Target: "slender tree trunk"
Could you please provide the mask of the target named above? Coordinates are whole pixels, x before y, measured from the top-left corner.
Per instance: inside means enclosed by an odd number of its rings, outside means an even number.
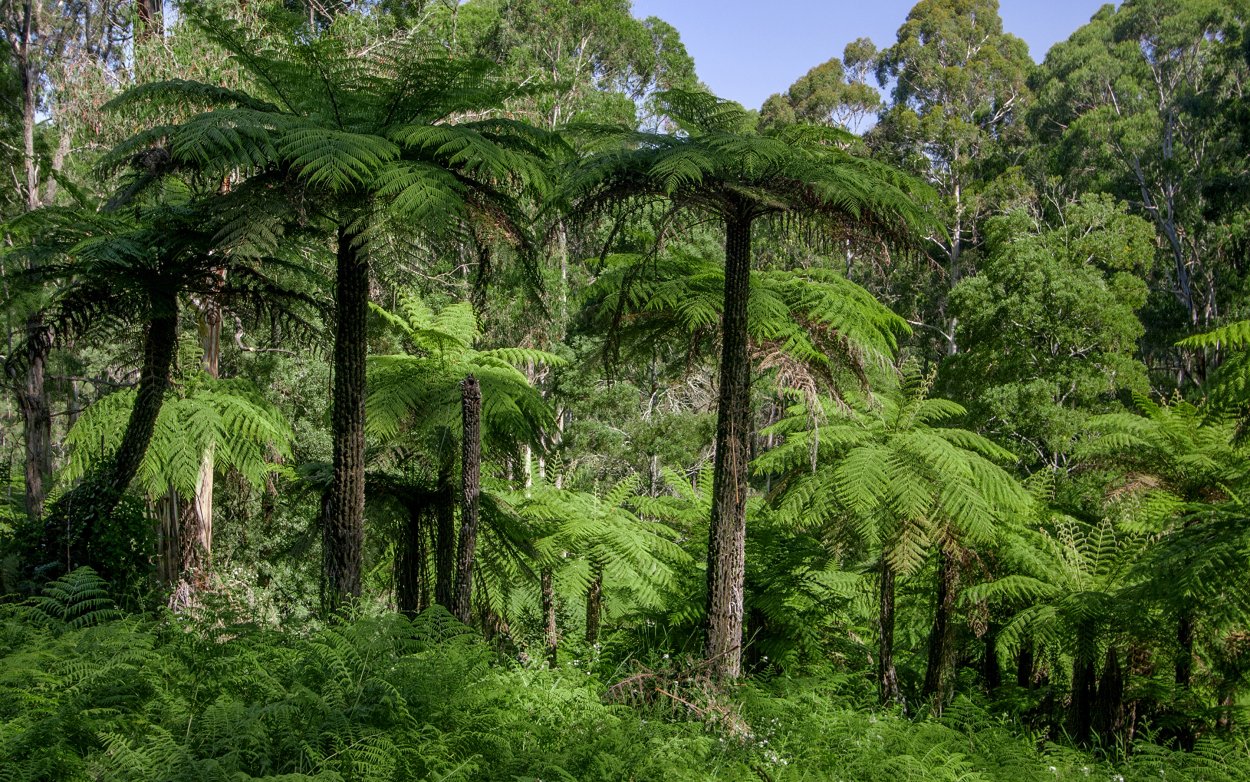
[[[998,657],[997,641],[1000,629],[998,625],[991,622],[987,628],[983,640],[982,677],[987,691],[992,692],[1000,688],[1002,684],[1002,672]]]
[[[1125,685],[1125,676],[1119,661],[1118,651],[1113,647],[1107,649],[1103,671],[1097,687],[1097,700],[1094,717],[1094,725],[1105,747],[1114,748],[1117,744],[1117,739],[1123,736],[1126,716],[1124,699]]]
[[[425,520],[427,508],[419,501],[413,500],[406,503],[407,517],[400,543],[396,564],[396,597],[398,611],[410,617],[417,616],[428,604],[428,582]]]
[[[726,680],[736,679],[741,674],[741,662],[744,604],[747,473],[751,418],[747,307],[749,296],[751,249],[751,221],[748,216],[734,215],[726,221],[726,257],[722,345],[713,484],[713,503],[709,536],[707,579],[707,612],[705,630],[705,653],[715,678]]]
[[[558,647],[559,641],[556,612],[556,604],[553,581],[553,570],[549,567],[543,567],[540,576],[541,602],[544,621],[544,631],[545,651],[549,668],[555,668],[558,664]]]
[[[137,12],[138,22],[136,33],[136,40],[143,42],[162,35],[162,22],[161,18],[162,6],[161,0],[135,0],[135,7]]]
[[[586,613],[586,643],[592,647],[598,642],[602,617],[603,567],[597,563],[592,563],[591,579],[587,590]]]
[[[36,525],[41,522],[48,483],[52,476],[51,449],[51,422],[50,405],[45,383],[46,362],[51,349],[51,332],[37,312],[26,320],[26,372],[17,394],[18,406],[23,418],[25,451],[25,509],[28,518]],[[21,101],[23,142],[22,153],[25,184],[25,206],[30,212],[41,207],[39,162],[35,145],[40,75],[34,52],[36,31],[34,0],[26,0],[21,7],[22,17],[20,39],[13,47],[22,93]]]
[[[202,454],[193,501],[186,507],[186,529],[181,566],[181,578],[193,589],[198,590],[204,587],[208,570],[211,566],[213,528],[213,501],[215,477],[215,449],[211,443]],[[197,327],[202,350],[202,369],[213,379],[220,377],[221,309],[212,298],[201,301]],[[224,270],[218,270],[219,277],[224,279]]]
[[[453,614],[466,624],[471,620],[472,575],[479,516],[480,474],[481,449],[480,432],[482,398],[479,384],[474,376],[468,375],[462,383],[462,409],[463,423],[462,446],[462,482],[461,525],[457,553],[454,607]]]
[[[1022,640],[1017,656],[1016,684],[1022,688],[1029,688],[1033,685],[1034,669],[1034,656],[1032,639],[1026,635]]]
[[[456,547],[455,528],[455,492],[452,484],[453,466],[449,458],[443,458],[439,470],[437,491],[435,568],[436,574],[435,601],[449,611],[453,610]]]
[[[1096,691],[1094,650],[1091,643],[1081,641],[1073,661],[1073,667],[1070,704],[1071,710],[1071,735],[1078,744],[1087,744],[1090,738],[1093,722],[1093,713]]]
[[[878,674],[881,702],[886,705],[900,705],[904,703],[898,683],[897,671],[894,662],[893,652],[895,621],[895,572],[883,556],[881,564],[881,574],[879,600],[879,633]]]
[[[37,313],[26,320],[26,368],[24,380],[18,392],[18,404],[23,417],[25,453],[25,511],[32,523],[40,524],[48,484],[52,476],[51,415],[45,379],[46,363],[51,347],[51,332]]]
[[[957,585],[958,569],[956,559],[944,551],[939,549],[936,587],[935,616],[928,642],[928,656],[926,674],[921,695],[926,698],[933,698],[935,711],[940,713],[942,704],[946,698],[954,656],[954,630],[953,617],[957,595]]]
[[[323,555],[324,607],[332,613],[360,596],[361,590],[363,527],[365,487],[364,438],[367,346],[366,322],[369,293],[369,269],[367,257],[358,245],[359,235],[341,226],[338,233],[336,280],[336,312],[332,412],[333,476],[323,509]]]

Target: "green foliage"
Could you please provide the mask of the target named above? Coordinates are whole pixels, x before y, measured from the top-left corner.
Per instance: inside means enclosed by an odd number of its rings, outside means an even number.
[[[751,356],[758,370],[773,374],[777,387],[801,390],[813,399],[820,392],[839,395],[849,386],[866,386],[870,374],[880,374],[898,348],[898,338],[908,332],[908,325],[863,289],[836,272],[827,269],[775,270],[752,271],[748,317]],[[658,256],[614,255],[587,294],[594,331],[608,334],[609,347],[626,348],[631,359],[645,356],[658,345],[685,346],[685,361],[714,356],[719,346],[725,272],[723,264],[679,250]]]
[[[1123,779],[1235,780],[1247,773],[1245,749],[1235,741],[1207,737],[1191,755],[1144,743],[1128,761],[1112,764],[1020,734],[1001,718],[970,700],[958,700],[941,719],[908,720],[895,714],[858,709],[837,675],[791,679],[747,687],[715,712],[733,717],[724,721],[680,705],[677,712],[604,704],[608,690],[578,668],[528,669],[498,658],[483,642],[437,607],[410,622],[396,615],[362,618],[294,636],[243,623],[227,613],[198,620],[122,618],[75,629],[62,623],[34,624],[10,608],[0,614],[0,773],[4,780],[361,779],[459,778],[481,780],[570,778],[585,780],[757,780],[762,774],[774,780],[984,780]]]
[[[986,256],[977,275],[961,282],[951,293],[951,313],[958,318],[957,341],[961,351],[942,363],[942,387],[956,399],[967,400],[973,420],[1001,439],[1014,441],[1015,451],[1030,465],[1066,466],[1091,414],[1115,411],[1121,398],[1146,389],[1146,370],[1134,354],[1144,330],[1135,313],[1146,303],[1147,289],[1140,276],[1153,260],[1154,238],[1150,226],[1104,197],[1090,197],[1066,207],[1061,227],[1040,230],[1023,211],[989,221]]]
[[[136,478],[149,498],[161,498],[171,489],[184,499],[195,496],[204,452],[212,450],[217,470],[231,470],[254,487],[262,487],[270,474],[280,469],[275,461],[291,459],[292,431],[284,416],[248,381],[241,379],[219,380],[202,376],[193,378],[170,394],[160,410],[152,437]],[[84,411],[66,437],[66,445],[71,449],[69,462],[60,479],[64,481],[77,481],[105,458],[120,440],[134,403],[134,391],[123,390],[105,397]]]
[[[841,408],[829,402],[814,417],[800,406],[765,432],[784,437],[784,442],[755,460],[755,472],[778,478],[773,492],[780,517],[800,529],[832,528],[848,540],[882,552],[893,568],[904,574],[917,570],[935,546],[947,544],[988,545],[994,541],[996,524],[1026,510],[1030,499],[1013,477],[995,463],[1010,460],[1010,453],[972,431],[947,425],[966,411],[951,401],[928,397],[929,381],[914,370],[907,371],[900,393]]]
[[[458,441],[461,424],[460,382],[470,373],[478,379],[482,392],[482,436],[485,444],[503,454],[517,454],[523,444],[542,451],[545,437],[554,426],[553,413],[522,369],[564,364],[560,357],[535,349],[513,347],[479,350],[472,347],[478,335],[477,321],[472,308],[468,303],[452,304],[435,313],[419,298],[406,294],[400,297],[400,314],[392,314],[373,304],[373,311],[388,331],[399,339],[395,346],[408,352],[369,357],[367,415],[369,433],[386,442],[410,430],[421,436],[448,430]]]

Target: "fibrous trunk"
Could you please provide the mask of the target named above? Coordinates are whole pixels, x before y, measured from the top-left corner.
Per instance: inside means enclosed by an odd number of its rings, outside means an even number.
[[[480,439],[481,407],[482,402],[480,386],[474,376],[468,375],[462,383],[462,477],[461,522],[457,553],[455,590],[453,614],[463,622],[468,623],[471,618],[472,578],[479,512],[481,444]]]
[[[928,659],[922,694],[925,698],[933,698],[933,709],[939,713],[947,695],[947,688],[954,659],[954,630],[953,617],[957,595],[957,561],[945,551],[939,551],[936,589],[935,616],[928,643]]]
[[[453,611],[456,545],[455,520],[455,489],[452,483],[453,467],[450,455],[443,460],[438,474],[435,547],[435,568],[436,574],[435,601],[449,611]]]
[[[1081,639],[1073,661],[1072,686],[1070,699],[1071,719],[1070,729],[1073,739],[1083,745],[1089,741],[1092,729],[1094,704],[1096,696],[1096,676],[1094,655],[1095,651],[1091,642]]]
[[[883,558],[881,564],[881,572],[879,602],[879,626],[878,677],[881,702],[887,705],[899,705],[903,703],[893,656],[893,646],[895,623],[894,611],[895,603],[895,573],[889,563]]]
[[[713,484],[713,503],[709,536],[707,579],[707,612],[705,630],[705,654],[714,678],[735,679],[740,675],[744,603],[747,473],[751,416],[747,310],[750,280],[751,223],[749,217],[735,216],[727,221],[725,282],[722,327],[722,345]]]
[[[425,526],[426,508],[419,502],[409,501],[406,508],[407,516],[402,533],[395,569],[397,607],[400,613],[413,617],[422,611],[428,604],[428,590],[426,533]]]
[[[332,408],[333,475],[323,508],[323,555],[324,603],[327,610],[333,612],[360,595],[365,491],[364,438],[367,345],[366,338],[369,273],[367,257],[358,245],[359,235],[344,227],[339,227],[338,238],[335,299],[336,314]]]

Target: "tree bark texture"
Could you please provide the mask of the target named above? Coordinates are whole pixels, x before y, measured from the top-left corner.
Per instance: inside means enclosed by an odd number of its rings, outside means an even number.
[[[541,599],[544,622],[544,632],[545,650],[548,666],[554,669],[558,664],[558,647],[559,641],[556,612],[556,602],[553,581],[553,573],[551,567],[544,567],[541,572],[540,577]]]
[[[43,513],[43,505],[52,473],[51,414],[45,375],[47,359],[51,348],[51,332],[37,313],[26,320],[26,360],[25,375],[18,393],[18,404],[23,418],[25,455],[25,508],[28,519],[35,524],[40,523]]]
[[[411,501],[406,503],[407,518],[403,530],[396,562],[396,598],[398,611],[412,618],[428,606],[427,540],[425,520],[427,516],[427,508],[419,502]]]
[[[215,478],[215,450],[211,444],[202,454],[193,502],[189,503],[185,511],[184,537],[181,563],[182,579],[194,589],[203,588],[211,562],[213,530],[213,501]],[[220,377],[221,311],[217,303],[210,298],[201,302],[197,326],[202,352],[201,367],[213,379]],[[218,270],[219,277],[224,278],[224,270]]]
[[[893,654],[895,619],[895,572],[883,557],[881,565],[881,572],[879,602],[879,630],[878,675],[881,702],[886,705],[903,705],[903,700],[899,686]]]
[[[457,552],[454,609],[452,613],[466,625],[471,620],[472,578],[479,513],[481,445],[480,435],[482,398],[479,384],[474,376],[468,375],[462,383],[462,415],[463,419],[461,525]]]
[[[452,483],[453,469],[451,461],[447,457],[440,466],[437,489],[435,570],[436,574],[435,601],[450,611],[453,610],[456,546],[455,513],[455,490]]]
[[[1095,652],[1091,643],[1081,641],[1073,661],[1073,667],[1070,702],[1071,716],[1071,733],[1073,740],[1080,744],[1087,744],[1090,738],[1093,725],[1093,714],[1096,695],[1096,676],[1094,656]]]
[[[939,549],[937,573],[934,621],[928,641],[928,655],[925,679],[922,688],[922,697],[933,699],[935,711],[940,713],[942,703],[946,700],[955,653],[954,614],[957,595],[958,564],[956,558]]]
[[[751,417],[747,303],[749,298],[751,250],[751,222],[748,216],[732,216],[726,224],[726,258],[720,375],[713,483],[713,503],[709,536],[707,579],[707,612],[705,624],[705,653],[713,677],[723,680],[733,680],[740,676],[744,607],[746,505]]]
[[[1191,615],[1183,611],[1177,619],[1177,638],[1178,648],[1175,666],[1175,683],[1182,688],[1189,688],[1191,683],[1193,666],[1194,627],[1193,619]]]
[[[598,641],[602,619],[603,581],[603,567],[597,563],[592,563],[591,579],[587,589],[586,612],[586,643],[593,647]]]
[[[333,476],[323,509],[323,604],[328,611],[335,611],[360,596],[361,587],[365,478],[364,445],[367,345],[366,323],[369,294],[369,261],[358,245],[360,236],[341,226],[338,233],[336,276],[336,312],[332,408]]]
[[[1094,727],[1106,747],[1116,747],[1117,739],[1123,735],[1126,724],[1126,713],[1124,700],[1125,690],[1125,676],[1115,647],[1110,647],[1107,651],[1101,677],[1097,687],[1097,699],[1094,717]]]

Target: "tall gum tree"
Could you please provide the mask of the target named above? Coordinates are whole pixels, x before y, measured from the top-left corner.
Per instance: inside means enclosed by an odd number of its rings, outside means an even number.
[[[935,262],[942,268],[931,301],[915,314],[940,336],[939,352],[947,356],[958,352],[957,322],[949,311],[946,293],[972,271],[966,251],[979,241],[978,220],[987,207],[979,191],[1010,162],[1012,140],[1024,137],[1024,125],[1020,120],[1032,97],[1026,81],[1033,65],[1024,41],[1003,31],[997,0],[920,0],[899,29],[895,43],[878,54],[877,77],[882,86],[892,84],[891,100],[866,138],[871,146],[885,157],[930,182],[940,195],[940,217],[945,231],[933,236]]]
[[[1115,9],[1107,5],[1065,41],[1053,46],[1035,77],[1037,100],[1029,118],[1049,171],[1075,188],[1108,192],[1131,203],[1154,226],[1163,251],[1153,277],[1171,301],[1155,300],[1156,321],[1145,341],[1147,362],[1173,376],[1176,383],[1202,382],[1206,371],[1196,355],[1177,356],[1171,347],[1178,333],[1217,324],[1223,306],[1240,307],[1240,301],[1221,302],[1216,279],[1237,271],[1237,247],[1226,239],[1237,231],[1219,218],[1228,190],[1212,186],[1222,178],[1244,179],[1245,154],[1237,134],[1230,132],[1222,112],[1243,102],[1250,73],[1245,60],[1226,51],[1225,40],[1237,40],[1250,15],[1250,5],[1240,0],[1132,0]]]
[[[812,236],[842,238],[853,235],[908,244],[928,219],[909,193],[914,184],[898,171],[848,152],[851,136],[837,131],[797,125],[758,134],[742,107],[699,92],[669,91],[658,97],[664,114],[681,130],[677,134],[621,132],[620,147],[589,157],[571,177],[568,194],[574,210],[591,215],[637,199],[663,199],[672,210],[692,212],[719,222],[724,228],[725,266],[711,522],[709,532],[705,653],[715,678],[732,679],[740,676],[744,601],[746,506],[752,418],[748,326],[753,229],[760,223],[809,228]]]

